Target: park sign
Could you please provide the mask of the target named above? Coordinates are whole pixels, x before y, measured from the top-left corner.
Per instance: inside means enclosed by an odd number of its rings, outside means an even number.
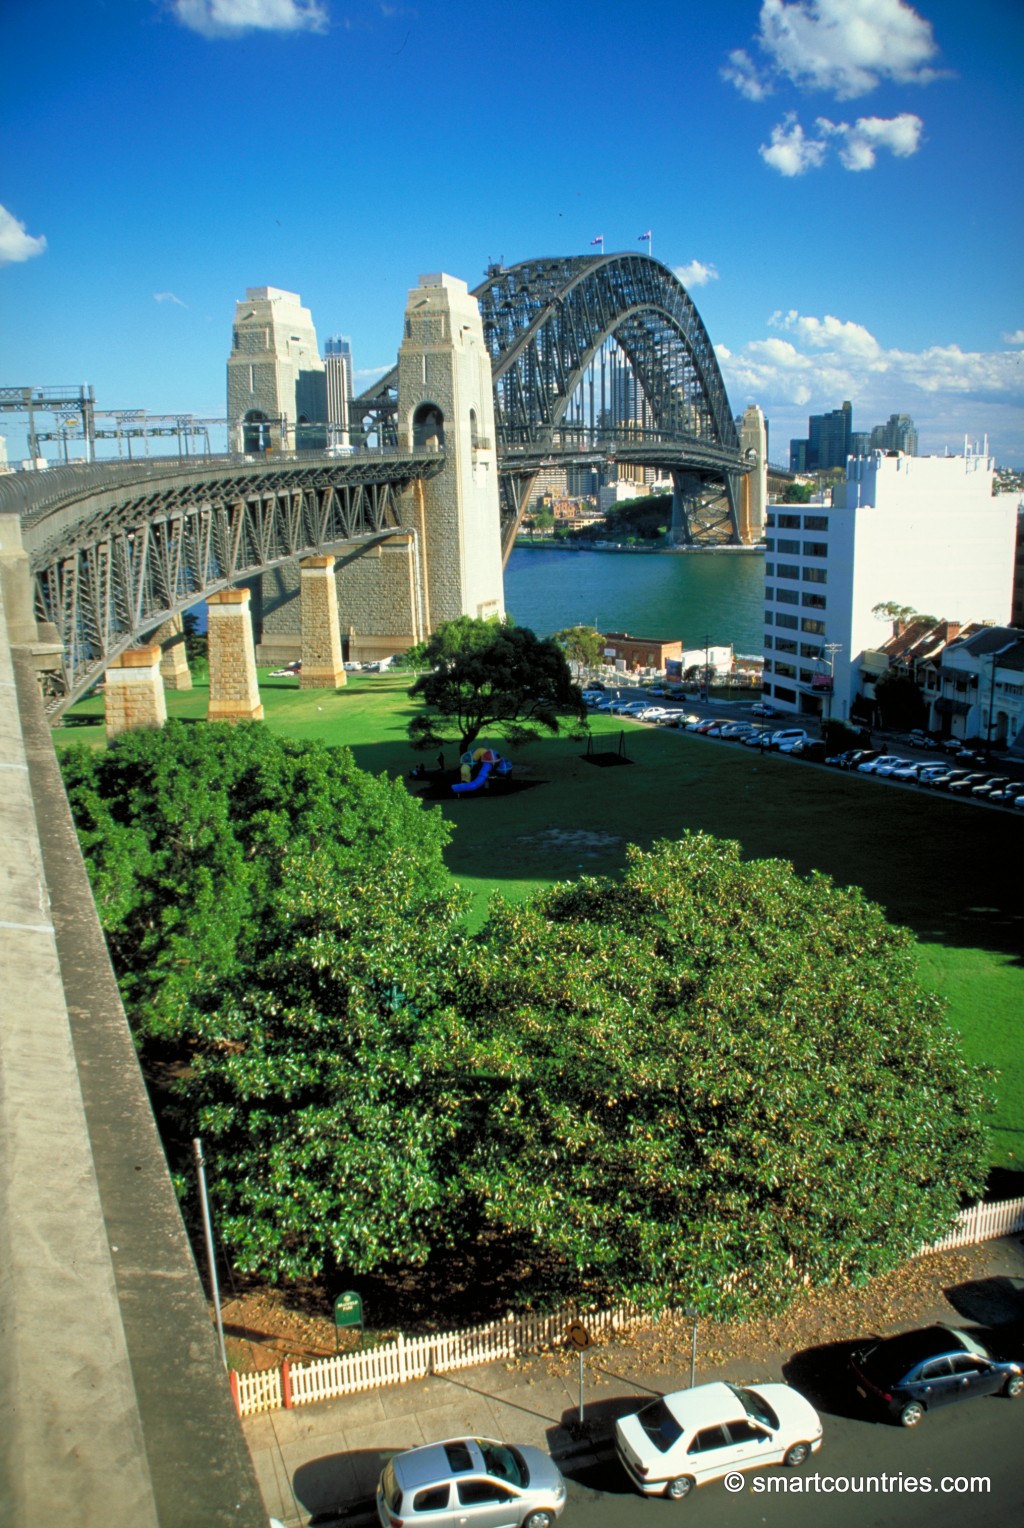
[[[361,1297],[356,1291],[347,1291],[339,1295],[334,1302],[334,1320],[337,1328],[363,1325],[363,1313]]]

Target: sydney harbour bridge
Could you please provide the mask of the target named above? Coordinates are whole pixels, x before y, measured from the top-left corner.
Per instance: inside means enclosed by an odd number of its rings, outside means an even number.
[[[53,719],[91,686],[111,659],[169,618],[222,589],[310,555],[375,545],[403,531],[402,494],[440,471],[444,449],[398,449],[398,367],[352,403],[356,448],[343,458],[320,452],[94,463],[0,477],[0,513],[18,514],[35,588],[36,615],[61,655],[50,676],[47,706]],[[737,544],[745,538],[740,511],[742,479],[752,466],[743,453],[711,341],[692,299],[668,268],[641,254],[532,259],[507,268],[493,265],[475,291],[492,373],[502,552],[506,560],[539,471],[550,466],[653,467],[673,480],[672,539],[681,545]]]

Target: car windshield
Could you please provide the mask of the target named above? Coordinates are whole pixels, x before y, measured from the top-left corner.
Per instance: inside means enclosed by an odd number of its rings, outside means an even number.
[[[951,1333],[963,1346],[964,1350],[978,1357],[989,1359],[989,1355],[985,1347],[976,1340],[968,1333],[960,1329],[951,1329]]]
[[[638,1415],[638,1420],[649,1438],[661,1452],[666,1452],[682,1436],[682,1429],[678,1421],[664,1400],[659,1400],[641,1411]]]
[[[522,1488],[528,1484],[529,1475],[525,1460],[517,1451],[500,1443],[487,1440],[477,1440],[487,1473],[516,1487]]]
[[[730,1384],[728,1388],[739,1398],[749,1416],[774,1431],[778,1429],[780,1424],[778,1418],[765,1400],[755,1392],[749,1389],[734,1386]]]

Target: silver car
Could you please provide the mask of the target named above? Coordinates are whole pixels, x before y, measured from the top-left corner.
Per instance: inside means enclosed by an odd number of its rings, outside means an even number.
[[[420,1523],[438,1528],[549,1528],[565,1509],[566,1484],[550,1456],[536,1447],[508,1445],[491,1439],[459,1438],[426,1445],[398,1454],[382,1471],[376,1497],[378,1517],[383,1528],[409,1528]]]

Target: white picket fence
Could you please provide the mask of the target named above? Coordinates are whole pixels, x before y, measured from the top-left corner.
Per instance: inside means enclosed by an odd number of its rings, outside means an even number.
[[[607,1337],[622,1333],[652,1318],[634,1306],[623,1305],[606,1310],[581,1312],[575,1305],[547,1315],[513,1315],[478,1327],[408,1339],[400,1334],[394,1342],[372,1349],[305,1363],[285,1362],[280,1369],[230,1374],[232,1393],[241,1416],[319,1401],[485,1363],[535,1354],[563,1344],[567,1328],[574,1319],[581,1319],[593,1335]],[[955,1229],[938,1243],[921,1249],[920,1255],[976,1244],[1024,1229],[1024,1198],[987,1205],[981,1204],[960,1213]]]

